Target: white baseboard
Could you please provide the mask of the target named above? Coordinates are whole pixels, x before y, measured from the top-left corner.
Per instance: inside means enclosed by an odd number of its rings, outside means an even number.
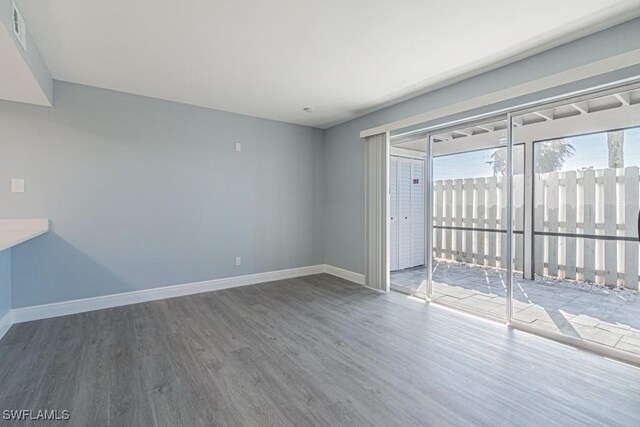
[[[160,287],[150,289],[75,300],[14,309],[11,312],[13,323],[18,323],[79,313],[133,304],[201,293],[236,287],[323,273],[325,269],[324,265],[311,266],[240,276],[211,280],[200,282]]]
[[[333,266],[324,264],[324,272],[328,274],[348,280],[361,285],[365,286],[365,277],[363,274],[357,273],[347,270]]]
[[[13,309],[0,320],[0,339],[12,324],[110,308],[152,301],[225,289],[316,274],[325,273],[345,279],[364,286],[365,280],[364,275],[329,265],[320,265],[310,266],[211,280],[193,283],[174,285],[142,290],[102,296]]]
[[[12,310],[10,310],[1,318],[0,319],[0,340],[4,336],[9,329],[13,323],[12,318]]]

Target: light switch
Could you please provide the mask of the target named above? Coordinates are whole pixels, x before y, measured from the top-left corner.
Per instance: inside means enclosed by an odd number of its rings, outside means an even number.
[[[24,179],[20,178],[13,178],[9,181],[11,182],[10,188],[11,186],[11,192],[14,193],[24,193],[25,191],[25,184]]]
[[[235,145],[235,151],[237,152],[241,152],[241,143],[236,142]]]
[[[236,257],[235,260],[235,265],[237,266],[241,266],[241,257]]]

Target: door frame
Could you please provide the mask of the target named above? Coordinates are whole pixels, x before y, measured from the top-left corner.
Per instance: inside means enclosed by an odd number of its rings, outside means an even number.
[[[543,108],[551,108],[581,101],[622,91],[640,88],[640,78],[635,78],[583,90],[487,113],[427,127],[420,131],[414,131],[389,137],[389,147],[409,139],[426,139],[427,153],[425,157],[425,265],[427,269],[427,301],[431,301],[433,293],[432,279],[433,229],[432,195],[433,191],[433,158],[443,155],[483,149],[503,147],[507,148],[507,164],[508,178],[507,205],[513,207],[513,150],[516,145],[524,144],[525,171],[524,208],[524,273],[526,277],[533,278],[533,181],[531,177],[533,170],[531,162],[533,161],[533,139],[527,138],[515,145],[513,139],[513,118]],[[470,127],[476,124],[491,121],[503,118],[508,122],[504,132],[507,144],[496,144],[479,138],[475,141],[467,141],[466,147],[457,147],[444,151],[439,147],[434,147],[437,143],[432,140],[435,135],[465,126]],[[513,241],[513,209],[507,209],[507,313],[507,324],[511,323],[512,313]]]
[[[444,127],[431,130],[427,135],[425,166],[426,177],[425,182],[425,255],[426,277],[426,300],[429,302],[433,301],[433,238],[434,234],[433,215],[433,161],[435,157],[478,151],[494,148],[507,148],[506,170],[507,194],[506,202],[507,206],[513,206],[513,147],[514,149],[512,130],[513,122],[511,113],[500,113],[478,120],[471,120]],[[474,145],[466,144],[456,147],[445,153],[434,154],[435,137],[439,134],[464,128],[503,120],[508,123],[505,130],[506,138],[506,144],[502,144],[500,139],[495,144],[495,137],[500,135],[494,135],[492,140],[487,140],[479,147]],[[507,209],[506,224],[506,252],[505,256],[507,261],[505,318],[508,325],[511,321],[513,308],[512,293],[513,263],[513,249],[512,245],[513,237],[513,209]]]

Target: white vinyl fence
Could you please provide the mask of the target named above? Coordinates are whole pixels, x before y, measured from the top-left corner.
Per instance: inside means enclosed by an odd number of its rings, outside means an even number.
[[[533,184],[533,228],[536,233],[533,242],[533,267],[536,274],[638,289],[639,244],[637,240],[640,191],[638,166],[618,169],[588,170],[536,174]],[[504,268],[506,241],[504,232],[472,230],[478,228],[493,230],[506,230],[506,182],[503,176],[434,181],[434,257]],[[514,175],[514,188],[514,267],[516,271],[523,271],[524,263],[525,175]],[[611,236],[607,239],[576,237],[570,235],[591,236]]]

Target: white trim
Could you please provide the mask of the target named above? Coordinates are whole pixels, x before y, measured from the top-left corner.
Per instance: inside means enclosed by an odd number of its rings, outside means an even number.
[[[330,265],[324,265],[324,272],[331,275],[342,278],[360,285],[365,286],[365,278],[364,274],[357,273]],[[374,290],[382,292],[381,290],[375,289]],[[369,287],[367,288],[374,289]]]
[[[133,304],[163,299],[183,296],[267,282],[323,273],[325,269],[324,265],[310,266],[232,277],[193,283],[183,284],[95,297],[14,309],[11,311],[13,323],[18,323],[79,313]]]
[[[0,321],[0,340],[13,324],[86,312],[134,304],[219,290],[317,274],[326,273],[364,286],[365,275],[325,264],[232,277],[192,283],[168,286],[89,298],[11,309]],[[377,289],[367,287],[378,292],[384,292]]]
[[[604,74],[640,63],[640,48],[631,51],[595,62],[557,73],[535,80],[510,87],[450,105],[444,106],[427,112],[412,116],[379,126],[361,131],[359,136],[362,138],[411,126],[489,105],[556,87],[573,82]]]
[[[12,310],[9,310],[5,315],[5,316],[0,319],[0,340],[6,334],[12,325],[13,323],[12,314]]]
[[[406,157],[415,159],[424,160],[425,156],[425,153],[421,151],[399,147],[395,147],[391,145],[390,148],[390,155],[400,157]]]

